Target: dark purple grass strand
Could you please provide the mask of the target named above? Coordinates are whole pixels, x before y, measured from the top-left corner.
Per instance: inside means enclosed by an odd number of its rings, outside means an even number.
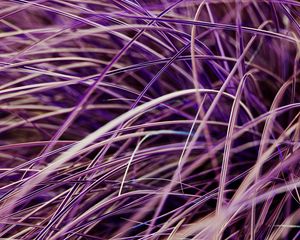
[[[210,28],[226,30],[231,31],[236,31],[238,28],[238,26],[226,24],[214,23],[200,21],[184,20],[177,20],[162,18],[145,17],[145,16],[142,17],[123,14],[116,14],[114,15],[126,18],[138,19],[147,20],[154,20],[160,22],[167,22],[179,24],[194,25],[205,28]],[[268,31],[266,30],[250,28],[251,27],[245,27],[241,26],[241,29],[246,32],[248,32],[254,34],[258,34],[264,36],[272,37],[281,39],[295,43],[296,41],[295,39],[285,35]]]

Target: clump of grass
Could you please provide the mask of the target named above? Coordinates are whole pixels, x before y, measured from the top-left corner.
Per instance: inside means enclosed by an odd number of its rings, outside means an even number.
[[[0,158],[0,239],[166,239],[300,239],[300,201],[300,84],[300,3],[295,0],[270,1],[230,0],[223,1],[209,0],[200,1],[184,0],[119,1],[73,0],[1,0],[0,5]]]

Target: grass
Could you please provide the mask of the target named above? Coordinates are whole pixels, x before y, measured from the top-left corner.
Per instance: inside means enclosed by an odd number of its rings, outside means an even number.
[[[193,239],[241,239],[296,240],[300,238],[300,193],[300,110],[299,70],[300,50],[300,3],[295,0],[223,0],[150,0],[114,1],[78,0],[1,0],[0,6],[0,239],[92,239],[162,239],[166,240]]]

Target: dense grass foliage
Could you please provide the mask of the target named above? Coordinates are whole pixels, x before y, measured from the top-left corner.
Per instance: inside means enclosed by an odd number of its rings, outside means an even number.
[[[300,46],[300,2],[295,0],[25,0],[0,0],[0,239],[52,240],[61,239],[169,240],[192,239],[275,240],[279,239],[294,240],[300,239]]]

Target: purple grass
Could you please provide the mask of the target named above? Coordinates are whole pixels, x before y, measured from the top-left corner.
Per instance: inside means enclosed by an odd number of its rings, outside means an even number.
[[[296,0],[110,0],[0,0],[0,7],[0,203],[0,239],[34,239],[38,240],[75,239],[155,240],[204,239],[299,240],[300,235],[300,3]]]

